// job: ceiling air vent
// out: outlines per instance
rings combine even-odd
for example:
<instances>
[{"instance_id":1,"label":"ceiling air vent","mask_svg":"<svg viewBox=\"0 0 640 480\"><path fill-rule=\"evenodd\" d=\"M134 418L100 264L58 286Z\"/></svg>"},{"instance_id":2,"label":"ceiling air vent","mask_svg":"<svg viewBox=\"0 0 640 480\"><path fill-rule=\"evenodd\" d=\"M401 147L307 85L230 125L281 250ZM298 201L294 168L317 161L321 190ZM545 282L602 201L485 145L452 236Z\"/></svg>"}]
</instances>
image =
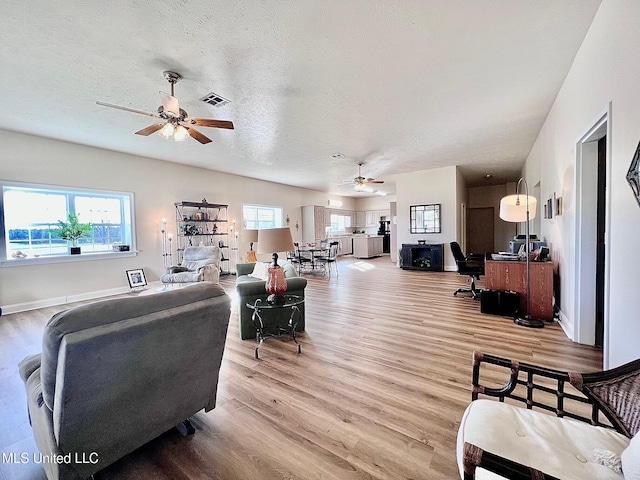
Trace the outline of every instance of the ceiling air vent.
<instances>
[{"instance_id":1,"label":"ceiling air vent","mask_svg":"<svg viewBox=\"0 0 640 480\"><path fill-rule=\"evenodd\" d=\"M202 101L208 104L212 105L216 107L220 107L230 102L230 100L226 99L223 97L219 95L212 92L199 99Z\"/></svg>"}]
</instances>

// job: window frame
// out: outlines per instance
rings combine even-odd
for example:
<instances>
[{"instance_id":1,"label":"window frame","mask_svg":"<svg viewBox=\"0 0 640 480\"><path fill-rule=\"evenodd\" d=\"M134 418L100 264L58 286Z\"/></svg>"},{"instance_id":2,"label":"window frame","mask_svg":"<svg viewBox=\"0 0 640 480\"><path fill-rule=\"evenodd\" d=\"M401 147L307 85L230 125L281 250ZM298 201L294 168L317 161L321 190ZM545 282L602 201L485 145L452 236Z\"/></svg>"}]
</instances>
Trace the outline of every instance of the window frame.
<instances>
[{"instance_id":1,"label":"window frame","mask_svg":"<svg viewBox=\"0 0 640 480\"><path fill-rule=\"evenodd\" d=\"M351 227L351 215L346 213L347 212L342 213L341 211L334 210L330 215L331 220L329 230L330 233L346 233L346 229ZM342 229L340 229L340 221L337 217L342 217ZM334 225L337 227L334 229ZM334 216L336 217L334 221Z\"/></svg>"},{"instance_id":2,"label":"window frame","mask_svg":"<svg viewBox=\"0 0 640 480\"><path fill-rule=\"evenodd\" d=\"M284 223L284 209L282 206L266 205L262 205L246 203L247 204L242 204L242 224L244 229L255 229L257 230L271 228L282 228ZM255 221L256 225L250 226L248 222L253 222L253 220L247 220L245 217L245 208L255 208L256 210L263 209L268 209L274 211L274 226L260 226L259 219ZM279 220L277 217L277 210L279 210Z\"/></svg>"},{"instance_id":3,"label":"window frame","mask_svg":"<svg viewBox=\"0 0 640 480\"><path fill-rule=\"evenodd\" d=\"M19 182L0 180L0 267L11 267L31 265L100 260L114 258L132 257L137 255L136 240L135 197L133 192L117 191L89 188ZM65 196L67 200L76 196L91 196L109 198L107 197L119 198L124 216L121 224L123 229L128 229L131 238L129 251L118 252L111 250L84 252L80 255L62 254L56 254L38 257L29 257L18 260L8 257L10 252L7 247L5 212L5 191L6 187L18 189L32 190L36 193L58 193ZM75 209L69 207L68 202L65 210L67 214Z\"/></svg>"},{"instance_id":4,"label":"window frame","mask_svg":"<svg viewBox=\"0 0 640 480\"><path fill-rule=\"evenodd\" d=\"M410 234L441 234L441 223L442 219L441 212L441 206L440 202L435 204L429 204L411 205L409 217L410 221ZM427 211L434 212L435 219L433 221L433 225L429 226L426 226L426 221L424 217ZM422 213L422 226L419 228L417 224L418 211Z\"/></svg>"}]
</instances>

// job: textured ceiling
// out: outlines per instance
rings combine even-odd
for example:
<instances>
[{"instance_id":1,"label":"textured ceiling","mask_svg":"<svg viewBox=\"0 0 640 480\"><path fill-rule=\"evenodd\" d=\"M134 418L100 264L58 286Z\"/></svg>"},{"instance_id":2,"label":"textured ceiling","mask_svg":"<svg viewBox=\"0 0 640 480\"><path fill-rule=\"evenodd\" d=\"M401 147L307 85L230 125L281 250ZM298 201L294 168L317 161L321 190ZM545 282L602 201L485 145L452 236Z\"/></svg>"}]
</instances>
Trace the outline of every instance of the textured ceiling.
<instances>
[{"instance_id":1,"label":"textured ceiling","mask_svg":"<svg viewBox=\"0 0 640 480\"><path fill-rule=\"evenodd\" d=\"M203 0L112 0L108 2L70 2L66 0L3 0L0 21L0 77L3 107L0 111L0 128L186 164L344 195L358 196L351 187L339 184L357 175L357 162L363 161L362 175L386 181L378 190L395 193L394 174L459 164L470 185L482 184L485 173L492 174L494 184L516 178L598 8L600 0L317 0L250 0L231 2ZM214 141L203 146L191 138L182 144L153 135L144 138L133 133L155 122L152 118L96 105L97 100L153 112L160 104L158 90L171 91L161 72L173 69L184 77L174 88L181 105L191 116L234 121L236 130L199 128ZM219 109L197 100L212 91L232 101Z\"/></svg>"}]
</instances>

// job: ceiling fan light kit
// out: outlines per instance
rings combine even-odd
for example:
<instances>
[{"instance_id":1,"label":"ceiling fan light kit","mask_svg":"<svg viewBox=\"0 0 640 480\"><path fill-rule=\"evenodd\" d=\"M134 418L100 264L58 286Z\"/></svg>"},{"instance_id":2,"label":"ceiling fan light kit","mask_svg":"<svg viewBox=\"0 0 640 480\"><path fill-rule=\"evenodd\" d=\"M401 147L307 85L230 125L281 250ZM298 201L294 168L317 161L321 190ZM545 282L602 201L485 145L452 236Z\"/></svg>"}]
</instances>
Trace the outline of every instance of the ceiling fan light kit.
<instances>
[{"instance_id":1,"label":"ceiling fan light kit","mask_svg":"<svg viewBox=\"0 0 640 480\"><path fill-rule=\"evenodd\" d=\"M104 102L96 101L98 105L104 106L162 119L164 123L160 122L138 130L135 134L143 136L148 136L156 132L162 137L167 139L173 136L175 141L181 142L190 137L204 145L212 141L192 126L198 126L214 128L234 129L233 123L229 121L199 118L190 118L185 110L180 108L178 100L174 95L174 85L182 78L178 73L171 71L165 71L161 73L171 86L171 95L160 91L162 105L158 107L157 112L152 113Z\"/></svg>"},{"instance_id":2,"label":"ceiling fan light kit","mask_svg":"<svg viewBox=\"0 0 640 480\"><path fill-rule=\"evenodd\" d=\"M372 178L366 178L362 176L361 171L362 162L358 162L358 176L351 181L344 182L342 183L353 184L355 191L360 192L375 193L382 196L387 194L384 192L379 192L374 188L369 185L374 184L382 184L385 182L380 180L376 180Z\"/></svg>"}]
</instances>

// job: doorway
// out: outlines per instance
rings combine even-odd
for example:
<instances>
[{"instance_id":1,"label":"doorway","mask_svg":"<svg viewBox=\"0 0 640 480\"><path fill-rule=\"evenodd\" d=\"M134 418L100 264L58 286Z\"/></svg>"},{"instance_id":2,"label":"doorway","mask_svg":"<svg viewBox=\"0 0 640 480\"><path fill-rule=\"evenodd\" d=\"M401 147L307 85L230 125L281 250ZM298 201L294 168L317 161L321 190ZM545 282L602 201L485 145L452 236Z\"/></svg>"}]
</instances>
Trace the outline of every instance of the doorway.
<instances>
[{"instance_id":1,"label":"doorway","mask_svg":"<svg viewBox=\"0 0 640 480\"><path fill-rule=\"evenodd\" d=\"M573 329L572 339L580 343L601 346L603 350L603 368L608 369L608 329L609 319L608 310L609 294L608 237L610 177L610 140L609 123L611 103L608 108L578 141L576 146L575 251L574 265L572 269L575 274L574 292Z\"/></svg>"},{"instance_id":2,"label":"doorway","mask_svg":"<svg viewBox=\"0 0 640 480\"><path fill-rule=\"evenodd\" d=\"M604 324L605 288L604 275L606 258L605 251L606 215L606 152L607 140L606 135L598 140L598 149L597 192L596 235L596 285L595 298L596 302L595 319L595 345L599 347L603 347L604 329Z\"/></svg>"},{"instance_id":3,"label":"doorway","mask_svg":"<svg viewBox=\"0 0 640 480\"><path fill-rule=\"evenodd\" d=\"M467 255L471 253L482 254L494 251L494 207L488 207L484 208L467 208L466 253Z\"/></svg>"}]
</instances>

